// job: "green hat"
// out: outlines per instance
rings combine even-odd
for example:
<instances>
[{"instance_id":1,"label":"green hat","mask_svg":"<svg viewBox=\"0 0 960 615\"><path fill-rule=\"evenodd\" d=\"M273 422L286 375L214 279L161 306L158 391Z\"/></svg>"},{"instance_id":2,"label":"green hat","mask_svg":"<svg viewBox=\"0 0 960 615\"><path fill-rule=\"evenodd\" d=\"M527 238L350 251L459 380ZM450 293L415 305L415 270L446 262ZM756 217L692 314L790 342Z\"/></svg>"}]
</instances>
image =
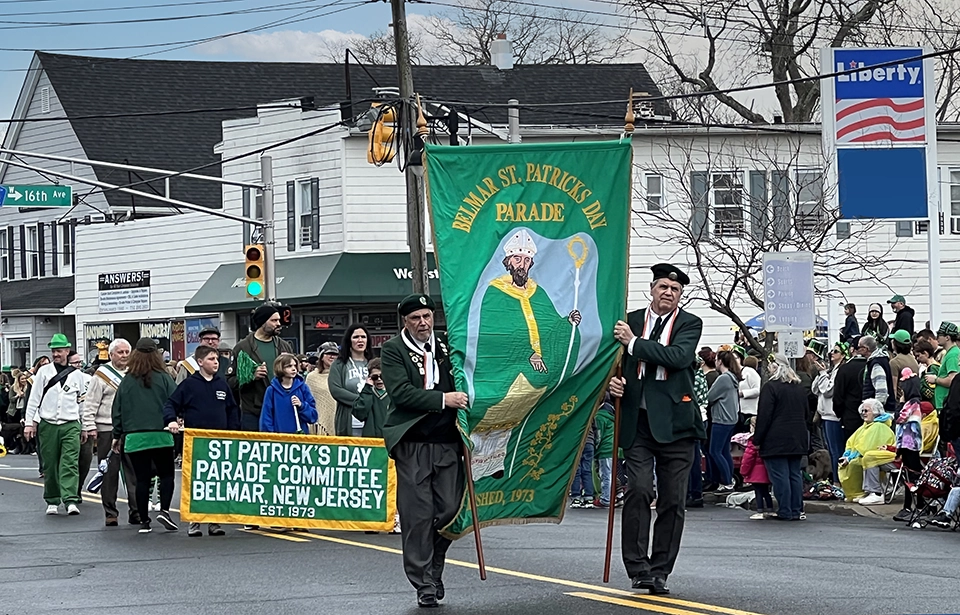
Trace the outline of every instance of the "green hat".
<instances>
[{"instance_id":1,"label":"green hat","mask_svg":"<svg viewBox=\"0 0 960 615\"><path fill-rule=\"evenodd\" d=\"M72 344L65 335L61 333L56 333L48 344L48 348L52 349L71 348Z\"/></svg>"},{"instance_id":2,"label":"green hat","mask_svg":"<svg viewBox=\"0 0 960 615\"><path fill-rule=\"evenodd\" d=\"M805 349L813 353L818 357L822 358L825 350L826 350L826 346L824 342L815 338L811 338L807 343Z\"/></svg>"},{"instance_id":3,"label":"green hat","mask_svg":"<svg viewBox=\"0 0 960 615\"><path fill-rule=\"evenodd\" d=\"M733 352L739 356L741 360L745 359L747 355L747 350L743 347L739 345L733 344Z\"/></svg>"},{"instance_id":4,"label":"green hat","mask_svg":"<svg viewBox=\"0 0 960 615\"><path fill-rule=\"evenodd\" d=\"M9 373L13 370L12 369L10 365L3 365L1 369L0 367L0 372L5 373Z\"/></svg>"},{"instance_id":5,"label":"green hat","mask_svg":"<svg viewBox=\"0 0 960 615\"><path fill-rule=\"evenodd\" d=\"M894 295L891 299L887 301L888 304L901 303L907 304L904 296L897 294L898 295Z\"/></svg>"},{"instance_id":6,"label":"green hat","mask_svg":"<svg viewBox=\"0 0 960 615\"><path fill-rule=\"evenodd\" d=\"M402 318L415 311L426 308L435 311L436 307L435 303L430 296L423 294L411 294L404 298L398 305L398 313Z\"/></svg>"},{"instance_id":7,"label":"green hat","mask_svg":"<svg viewBox=\"0 0 960 615\"><path fill-rule=\"evenodd\" d=\"M844 358L849 359L852 354L851 350L852 348L850 343L844 342L836 342L835 347L839 349L841 354Z\"/></svg>"},{"instance_id":8,"label":"green hat","mask_svg":"<svg viewBox=\"0 0 960 615\"><path fill-rule=\"evenodd\" d=\"M903 329L899 329L892 333L889 337L893 339L902 344L907 344L911 343L911 336L908 331Z\"/></svg>"},{"instance_id":9,"label":"green hat","mask_svg":"<svg viewBox=\"0 0 960 615\"><path fill-rule=\"evenodd\" d=\"M960 329L952 322L945 321L941 323L936 335L951 335L956 336L960 335Z\"/></svg>"}]
</instances>

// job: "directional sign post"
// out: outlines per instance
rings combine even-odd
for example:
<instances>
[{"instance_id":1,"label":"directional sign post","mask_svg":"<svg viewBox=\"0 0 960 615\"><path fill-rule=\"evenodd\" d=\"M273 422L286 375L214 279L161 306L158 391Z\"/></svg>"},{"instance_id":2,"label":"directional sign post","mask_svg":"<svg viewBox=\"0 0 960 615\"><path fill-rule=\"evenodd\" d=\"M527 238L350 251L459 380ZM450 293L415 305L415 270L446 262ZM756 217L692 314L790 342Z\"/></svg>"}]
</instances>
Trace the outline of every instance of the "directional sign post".
<instances>
[{"instance_id":1,"label":"directional sign post","mask_svg":"<svg viewBox=\"0 0 960 615\"><path fill-rule=\"evenodd\" d=\"M768 252L763 255L765 321L765 330L770 332L811 330L816 328L816 318L814 296L814 261L812 252Z\"/></svg>"},{"instance_id":2,"label":"directional sign post","mask_svg":"<svg viewBox=\"0 0 960 615\"><path fill-rule=\"evenodd\" d=\"M0 206L33 208L38 207L69 207L73 205L72 187L68 186L54 185L38 186L6 185L0 187Z\"/></svg>"}]
</instances>

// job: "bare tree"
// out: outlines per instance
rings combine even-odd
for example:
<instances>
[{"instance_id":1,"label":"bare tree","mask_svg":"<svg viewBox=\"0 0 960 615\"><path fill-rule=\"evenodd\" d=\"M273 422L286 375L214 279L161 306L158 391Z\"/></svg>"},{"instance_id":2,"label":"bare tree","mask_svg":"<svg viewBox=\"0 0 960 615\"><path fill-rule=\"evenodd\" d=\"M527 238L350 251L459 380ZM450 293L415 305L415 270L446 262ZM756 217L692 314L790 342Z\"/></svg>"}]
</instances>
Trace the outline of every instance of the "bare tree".
<instances>
[{"instance_id":1,"label":"bare tree","mask_svg":"<svg viewBox=\"0 0 960 615\"><path fill-rule=\"evenodd\" d=\"M562 9L545 9L530 2L512 2L508 0L465 0L452 11L410 21L411 56L415 64L487 65L491 63L491 45L498 35L505 35L511 42L516 63L557 64L602 63L620 59L627 39L624 31L595 24L584 18L584 14ZM360 36L327 45L320 55L325 61L343 61L343 48L349 47L362 62L372 64L390 64L395 62L393 31L379 31L368 37Z\"/></svg>"},{"instance_id":2,"label":"bare tree","mask_svg":"<svg viewBox=\"0 0 960 615\"><path fill-rule=\"evenodd\" d=\"M785 82L819 74L819 48L861 45L927 45L937 48L956 46L958 39L958 12L946 6L947 0L766 0L623 0L626 6L634 8L638 17L651 34L640 46L648 55L647 61L668 68L678 79L678 92L715 92L710 96L740 119L753 123L768 123L771 115L780 115L786 123L811 122L819 110L820 93L818 80L781 84L774 88L777 111L767 113L722 90L759 81ZM951 56L940 64L948 69L949 84L941 88L940 96L944 109L954 109L949 102L956 90L958 66ZM947 118L950 112L942 109L942 117Z\"/></svg>"},{"instance_id":3,"label":"bare tree","mask_svg":"<svg viewBox=\"0 0 960 615\"><path fill-rule=\"evenodd\" d=\"M816 296L840 298L830 287L869 281L885 286L884 279L895 273L901 264L891 257L896 243L871 242L868 250L864 240L877 232L881 221L850 222L846 236L837 236L838 214L828 206L831 194L825 190L824 173L828 158L823 155L819 134L748 134L726 131L705 135L700 132L693 136L661 140L647 163L635 164L635 203L633 227L636 234L660 246L670 246L675 252L664 257L687 262L697 272L698 284L691 289L690 301L706 303L710 309L729 318L755 350L769 353L773 342L771 335L763 343L745 323L765 308L763 258L765 252L811 251L814 255ZM672 196L668 207L661 200L665 189Z\"/></svg>"}]
</instances>

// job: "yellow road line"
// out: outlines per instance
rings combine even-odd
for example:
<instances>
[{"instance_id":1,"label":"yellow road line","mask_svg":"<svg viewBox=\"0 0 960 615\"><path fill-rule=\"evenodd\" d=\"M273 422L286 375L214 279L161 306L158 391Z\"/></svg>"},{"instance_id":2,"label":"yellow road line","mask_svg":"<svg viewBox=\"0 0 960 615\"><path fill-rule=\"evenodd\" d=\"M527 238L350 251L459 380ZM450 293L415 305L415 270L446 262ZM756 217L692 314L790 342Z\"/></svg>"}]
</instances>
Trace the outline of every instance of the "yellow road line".
<instances>
[{"instance_id":1,"label":"yellow road line","mask_svg":"<svg viewBox=\"0 0 960 615\"><path fill-rule=\"evenodd\" d=\"M290 541L295 542L310 542L307 539L283 533L279 533L260 530L241 530L247 533L255 534L268 537Z\"/></svg>"},{"instance_id":2,"label":"yellow road line","mask_svg":"<svg viewBox=\"0 0 960 615\"><path fill-rule=\"evenodd\" d=\"M564 595L566 595L611 604L670 615L703 615L702 613L663 606L648 602L627 599L584 592L571 592Z\"/></svg>"},{"instance_id":3,"label":"yellow road line","mask_svg":"<svg viewBox=\"0 0 960 615\"><path fill-rule=\"evenodd\" d=\"M699 615L693 612L677 609L671 609L667 606L660 607L659 604L680 606L704 610L725 615L761 615L753 612L662 596L641 595L628 591L569 580L495 567L487 566L487 571L507 576L578 589L602 592L608 594L632 598L632 601L622 600L611 604L623 604L635 608L644 608L671 615ZM283 534L259 530L243 530L249 533L296 542L322 541L398 555L402 555L402 550L395 548L332 536L295 531L295 535ZM477 563L447 558L446 563L455 566L477 570ZM609 601L618 599L592 594L580 594L583 592L572 592L567 595L596 600L607 597ZM43 483L1 476L1 480L42 487ZM638 606L638 601L648 601L648 606ZM99 496L92 494L85 494L89 497L100 500ZM179 512L179 509L171 508L171 511ZM118 497L118 501L127 501Z\"/></svg>"},{"instance_id":4,"label":"yellow road line","mask_svg":"<svg viewBox=\"0 0 960 615\"><path fill-rule=\"evenodd\" d=\"M43 488L44 484L40 482L24 480L25 479L18 479L10 477L0 476L0 480L18 483ZM94 500L102 503L102 498L97 494L87 492L83 492L83 496L84 500ZM118 502L127 503L127 499L118 496L117 500ZM170 508L169 511L178 513L181 511L177 508Z\"/></svg>"}]
</instances>

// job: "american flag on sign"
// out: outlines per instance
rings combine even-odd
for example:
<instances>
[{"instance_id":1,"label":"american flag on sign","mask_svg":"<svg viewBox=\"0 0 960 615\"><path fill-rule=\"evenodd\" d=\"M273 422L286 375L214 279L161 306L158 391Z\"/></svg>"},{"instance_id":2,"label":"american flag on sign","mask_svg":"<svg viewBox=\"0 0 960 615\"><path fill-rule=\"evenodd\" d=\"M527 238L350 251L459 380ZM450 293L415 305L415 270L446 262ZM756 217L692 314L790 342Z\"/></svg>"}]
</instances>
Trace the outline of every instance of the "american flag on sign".
<instances>
[{"instance_id":1,"label":"american flag on sign","mask_svg":"<svg viewBox=\"0 0 960 615\"><path fill-rule=\"evenodd\" d=\"M925 140L925 119L924 100L920 98L885 98L838 100L836 104L836 144L874 143L879 142L921 142Z\"/></svg>"}]
</instances>

